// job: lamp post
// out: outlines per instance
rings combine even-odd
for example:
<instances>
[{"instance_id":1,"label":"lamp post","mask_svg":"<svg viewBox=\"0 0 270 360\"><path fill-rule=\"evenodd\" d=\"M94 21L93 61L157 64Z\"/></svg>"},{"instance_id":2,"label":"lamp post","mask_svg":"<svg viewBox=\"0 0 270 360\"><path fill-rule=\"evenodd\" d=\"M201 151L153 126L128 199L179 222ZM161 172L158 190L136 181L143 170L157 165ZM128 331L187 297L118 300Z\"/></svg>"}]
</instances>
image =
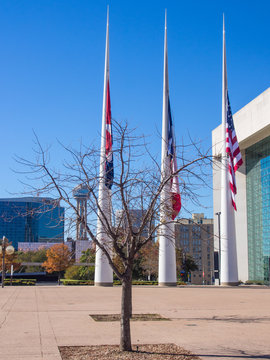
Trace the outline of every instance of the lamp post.
<instances>
[{"instance_id":1,"label":"lamp post","mask_svg":"<svg viewBox=\"0 0 270 360\"><path fill-rule=\"evenodd\" d=\"M14 252L14 247L10 245L8 245L8 239L4 236L3 235L2 244L0 247L0 254L2 254L2 288L4 288L5 272L5 259L6 255L12 255Z\"/></svg>"},{"instance_id":2,"label":"lamp post","mask_svg":"<svg viewBox=\"0 0 270 360\"><path fill-rule=\"evenodd\" d=\"M221 212L218 212L214 214L217 215L218 219L218 230L219 246L219 252L218 261L219 277L219 285L221 285L221 273L220 275L221 269L221 243L220 226L220 218Z\"/></svg>"}]
</instances>

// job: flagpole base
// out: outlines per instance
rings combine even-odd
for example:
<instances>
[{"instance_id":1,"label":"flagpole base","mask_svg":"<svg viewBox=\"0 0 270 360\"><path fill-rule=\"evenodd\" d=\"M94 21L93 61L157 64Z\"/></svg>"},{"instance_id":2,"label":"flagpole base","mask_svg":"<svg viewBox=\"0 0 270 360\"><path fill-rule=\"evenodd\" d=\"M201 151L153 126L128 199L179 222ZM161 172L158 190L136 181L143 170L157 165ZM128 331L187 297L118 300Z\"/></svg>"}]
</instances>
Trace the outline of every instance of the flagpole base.
<instances>
[{"instance_id":1,"label":"flagpole base","mask_svg":"<svg viewBox=\"0 0 270 360\"><path fill-rule=\"evenodd\" d=\"M221 286L238 286L239 285L239 281L235 282L223 282L222 281Z\"/></svg>"},{"instance_id":2,"label":"flagpole base","mask_svg":"<svg viewBox=\"0 0 270 360\"><path fill-rule=\"evenodd\" d=\"M113 285L113 283L109 282L95 282L95 286L100 287L112 287Z\"/></svg>"},{"instance_id":3,"label":"flagpole base","mask_svg":"<svg viewBox=\"0 0 270 360\"><path fill-rule=\"evenodd\" d=\"M160 281L159 286L168 287L176 287L177 285L177 283L175 282L161 282Z\"/></svg>"}]
</instances>

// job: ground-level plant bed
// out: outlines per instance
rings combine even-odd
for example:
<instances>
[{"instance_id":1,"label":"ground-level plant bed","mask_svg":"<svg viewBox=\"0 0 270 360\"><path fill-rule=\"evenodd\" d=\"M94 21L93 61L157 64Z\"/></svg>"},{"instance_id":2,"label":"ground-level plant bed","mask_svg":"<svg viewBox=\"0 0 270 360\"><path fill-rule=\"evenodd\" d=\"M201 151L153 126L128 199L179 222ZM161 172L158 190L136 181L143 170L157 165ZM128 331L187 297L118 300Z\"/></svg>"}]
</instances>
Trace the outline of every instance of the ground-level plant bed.
<instances>
[{"instance_id":1,"label":"ground-level plant bed","mask_svg":"<svg viewBox=\"0 0 270 360\"><path fill-rule=\"evenodd\" d=\"M66 279L61 279L61 283L64 285L68 286L83 285L94 285L94 281L92 280L84 280ZM132 283L132 285L143 285L141 286L150 285L158 285L158 282L156 281L147 281L137 280L133 280ZM121 281L117 280L113 280L113 285L120 286L118 285L122 285ZM186 283L182 281L178 281L177 284L178 285L186 285Z\"/></svg>"},{"instance_id":2,"label":"ground-level plant bed","mask_svg":"<svg viewBox=\"0 0 270 360\"><path fill-rule=\"evenodd\" d=\"M4 285L7 286L11 286L9 285L16 286L32 286L36 285L36 279L14 279L13 278L12 283L10 279L5 279L4 281Z\"/></svg>"},{"instance_id":3,"label":"ground-level plant bed","mask_svg":"<svg viewBox=\"0 0 270 360\"><path fill-rule=\"evenodd\" d=\"M63 346L59 347L60 353L63 360L135 360L196 360L201 359L182 348L173 344L149 344L145 345L141 345L133 345L133 352L122 352L119 350L119 346L115 345L75 346Z\"/></svg>"},{"instance_id":4,"label":"ground-level plant bed","mask_svg":"<svg viewBox=\"0 0 270 360\"><path fill-rule=\"evenodd\" d=\"M157 314L151 314L147 313L149 314L132 314L131 321L170 321L170 319L168 318L162 317L161 315ZM89 316L94 320L98 322L107 322L120 321L121 317L121 315L119 314L90 314Z\"/></svg>"}]
</instances>

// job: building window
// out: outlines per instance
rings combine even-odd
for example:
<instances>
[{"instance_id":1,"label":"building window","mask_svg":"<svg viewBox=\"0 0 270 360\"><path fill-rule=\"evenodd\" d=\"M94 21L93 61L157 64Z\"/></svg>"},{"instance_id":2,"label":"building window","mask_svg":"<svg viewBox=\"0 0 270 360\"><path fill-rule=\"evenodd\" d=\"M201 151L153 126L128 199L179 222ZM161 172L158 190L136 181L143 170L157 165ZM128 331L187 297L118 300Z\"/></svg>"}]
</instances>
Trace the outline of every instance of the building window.
<instances>
[{"instance_id":1,"label":"building window","mask_svg":"<svg viewBox=\"0 0 270 360\"><path fill-rule=\"evenodd\" d=\"M249 279L254 280L269 281L270 235L270 209L269 205L270 191L270 137L268 137L246 149L246 183L247 205L247 215L248 243ZM256 215L260 213L260 217Z\"/></svg>"}]
</instances>

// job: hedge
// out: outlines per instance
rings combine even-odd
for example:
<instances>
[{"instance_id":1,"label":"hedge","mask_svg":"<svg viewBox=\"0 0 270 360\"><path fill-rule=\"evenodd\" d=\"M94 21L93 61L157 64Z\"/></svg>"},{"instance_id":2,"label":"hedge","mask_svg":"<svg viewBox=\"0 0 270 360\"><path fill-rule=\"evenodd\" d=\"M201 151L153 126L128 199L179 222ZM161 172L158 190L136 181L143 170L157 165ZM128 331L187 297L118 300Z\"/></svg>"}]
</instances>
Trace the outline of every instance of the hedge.
<instances>
[{"instance_id":1,"label":"hedge","mask_svg":"<svg viewBox=\"0 0 270 360\"><path fill-rule=\"evenodd\" d=\"M32 286L36 285L36 279L13 279L12 282L12 286ZM4 281L4 285L6 286L10 286L10 279L5 279Z\"/></svg>"},{"instance_id":2,"label":"hedge","mask_svg":"<svg viewBox=\"0 0 270 360\"><path fill-rule=\"evenodd\" d=\"M72 286L81 285L94 285L94 281L92 280L76 280L62 279L61 281L63 285L74 285ZM156 281L148 281L134 280L133 282L132 280L132 285L158 285L158 282ZM121 285L121 281L117 280L114 280L113 285ZM178 280L177 285L186 285L186 283Z\"/></svg>"},{"instance_id":3,"label":"hedge","mask_svg":"<svg viewBox=\"0 0 270 360\"><path fill-rule=\"evenodd\" d=\"M265 282L261 280L248 280L244 283L247 285L265 285Z\"/></svg>"},{"instance_id":4,"label":"hedge","mask_svg":"<svg viewBox=\"0 0 270 360\"><path fill-rule=\"evenodd\" d=\"M94 285L94 281L92 280L76 280L66 279L62 279L61 282L64 285Z\"/></svg>"}]
</instances>

